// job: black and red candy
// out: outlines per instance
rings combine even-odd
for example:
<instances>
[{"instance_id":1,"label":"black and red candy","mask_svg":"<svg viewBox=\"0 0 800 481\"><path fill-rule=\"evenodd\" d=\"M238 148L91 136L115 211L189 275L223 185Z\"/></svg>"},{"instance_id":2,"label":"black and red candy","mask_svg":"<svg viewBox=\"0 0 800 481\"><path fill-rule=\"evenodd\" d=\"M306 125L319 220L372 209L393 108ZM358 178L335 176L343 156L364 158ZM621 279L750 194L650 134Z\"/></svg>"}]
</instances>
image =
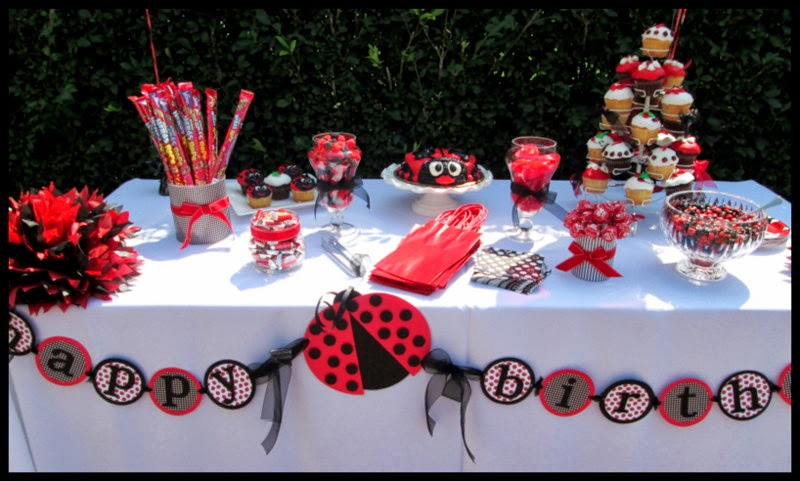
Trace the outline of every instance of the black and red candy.
<instances>
[{"instance_id":1,"label":"black and red candy","mask_svg":"<svg viewBox=\"0 0 800 481\"><path fill-rule=\"evenodd\" d=\"M401 298L387 293L374 293L362 294L355 293L347 299L338 300L320 312L310 323L305 334L309 342L304 352L308 366L317 378L329 387L348 394L363 394L365 390L380 389L394 385L410 374L414 375L422 369L422 360L431 350L430 330L425 318L417 308Z\"/></svg>"}]
</instances>

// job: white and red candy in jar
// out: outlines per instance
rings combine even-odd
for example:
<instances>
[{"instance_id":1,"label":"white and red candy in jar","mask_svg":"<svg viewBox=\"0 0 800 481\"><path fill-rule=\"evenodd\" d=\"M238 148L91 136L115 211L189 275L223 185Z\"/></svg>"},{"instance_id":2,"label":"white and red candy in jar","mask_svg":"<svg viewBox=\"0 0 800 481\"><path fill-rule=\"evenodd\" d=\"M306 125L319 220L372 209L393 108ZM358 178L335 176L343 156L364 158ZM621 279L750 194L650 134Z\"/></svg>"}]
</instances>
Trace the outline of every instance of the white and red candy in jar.
<instances>
[{"instance_id":1,"label":"white and red candy in jar","mask_svg":"<svg viewBox=\"0 0 800 481\"><path fill-rule=\"evenodd\" d=\"M280 208L273 210L267 210L259 209L252 217L250 226L251 236L249 247L257 269L265 273L270 274L292 270L301 266L305 256L306 247L301 231L301 227L298 215L293 211L286 209Z\"/></svg>"}]
</instances>

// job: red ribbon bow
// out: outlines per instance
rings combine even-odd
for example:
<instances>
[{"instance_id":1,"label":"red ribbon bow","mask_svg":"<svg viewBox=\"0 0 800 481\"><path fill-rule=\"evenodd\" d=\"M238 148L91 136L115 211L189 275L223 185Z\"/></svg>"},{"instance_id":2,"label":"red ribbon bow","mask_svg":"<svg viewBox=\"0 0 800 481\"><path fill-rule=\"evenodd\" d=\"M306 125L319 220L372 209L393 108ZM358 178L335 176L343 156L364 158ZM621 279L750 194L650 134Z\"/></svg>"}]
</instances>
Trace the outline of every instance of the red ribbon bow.
<instances>
[{"instance_id":1,"label":"red ribbon bow","mask_svg":"<svg viewBox=\"0 0 800 481\"><path fill-rule=\"evenodd\" d=\"M577 242L573 241L569 246L569 250L574 256L557 265L556 268L563 271L568 271L578 266L584 262L588 262L604 275L608 277L621 277L623 276L611 267L606 261L613 258L615 254L615 248L608 250L601 247L589 252L585 251Z\"/></svg>"},{"instance_id":2,"label":"red ribbon bow","mask_svg":"<svg viewBox=\"0 0 800 481\"><path fill-rule=\"evenodd\" d=\"M693 167L696 182L698 182L702 187L706 182L712 188L716 188L716 184L711 177L707 172L709 161L707 160L695 160Z\"/></svg>"},{"instance_id":3,"label":"red ribbon bow","mask_svg":"<svg viewBox=\"0 0 800 481\"><path fill-rule=\"evenodd\" d=\"M220 219L226 224L231 231L234 231L230 221L223 211L230 205L229 199L227 196L207 204L201 205L185 202L179 206L171 205L172 214L183 217L190 216L187 228L186 236L180 249L184 249L190 243L192 230L194 224L198 219L204 215L211 215Z\"/></svg>"}]
</instances>

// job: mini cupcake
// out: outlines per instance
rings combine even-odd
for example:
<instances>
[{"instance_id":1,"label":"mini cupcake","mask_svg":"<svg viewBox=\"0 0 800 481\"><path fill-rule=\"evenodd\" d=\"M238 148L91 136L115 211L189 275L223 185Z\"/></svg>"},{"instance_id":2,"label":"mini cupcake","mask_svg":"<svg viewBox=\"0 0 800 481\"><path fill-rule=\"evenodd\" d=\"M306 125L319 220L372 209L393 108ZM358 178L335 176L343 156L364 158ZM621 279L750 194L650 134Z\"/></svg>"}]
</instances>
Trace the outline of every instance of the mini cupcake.
<instances>
[{"instance_id":1,"label":"mini cupcake","mask_svg":"<svg viewBox=\"0 0 800 481\"><path fill-rule=\"evenodd\" d=\"M610 136L608 131L601 131L592 136L587 142L587 156L588 160L600 163L604 163L605 159L603 155L603 148L613 142L612 138Z\"/></svg>"},{"instance_id":2,"label":"mini cupcake","mask_svg":"<svg viewBox=\"0 0 800 481\"><path fill-rule=\"evenodd\" d=\"M632 84L631 73L636 69L640 63L639 57L636 55L628 55L621 58L615 69L616 74L618 81L628 84Z\"/></svg>"},{"instance_id":3,"label":"mini cupcake","mask_svg":"<svg viewBox=\"0 0 800 481\"><path fill-rule=\"evenodd\" d=\"M650 112L640 112L632 118L630 126L631 132L631 136L638 140L641 146L647 146L651 140L655 141L662 127L660 119L654 114Z\"/></svg>"},{"instance_id":4,"label":"mini cupcake","mask_svg":"<svg viewBox=\"0 0 800 481\"><path fill-rule=\"evenodd\" d=\"M237 181L241 188L242 194L246 195L249 187L253 186L262 182L263 180L263 173L259 170L255 168L246 168L239 172L237 176Z\"/></svg>"},{"instance_id":5,"label":"mini cupcake","mask_svg":"<svg viewBox=\"0 0 800 481\"><path fill-rule=\"evenodd\" d=\"M250 208L263 208L270 207L273 196L271 188L267 185L263 183L248 187L246 194Z\"/></svg>"},{"instance_id":6,"label":"mini cupcake","mask_svg":"<svg viewBox=\"0 0 800 481\"><path fill-rule=\"evenodd\" d=\"M603 155L606 161L607 170L614 179L623 179L628 175L632 165L631 162L634 155L634 148L618 138L615 142L606 146L603 151Z\"/></svg>"},{"instance_id":7,"label":"mini cupcake","mask_svg":"<svg viewBox=\"0 0 800 481\"><path fill-rule=\"evenodd\" d=\"M685 66L682 62L672 59L665 59L662 63L665 72L664 87L666 89L682 86L686 75Z\"/></svg>"},{"instance_id":8,"label":"mini cupcake","mask_svg":"<svg viewBox=\"0 0 800 481\"><path fill-rule=\"evenodd\" d=\"M678 157L676 152L668 146L656 146L649 150L647 157L646 171L653 179L664 180L668 179L676 168L678 161Z\"/></svg>"},{"instance_id":9,"label":"mini cupcake","mask_svg":"<svg viewBox=\"0 0 800 481\"><path fill-rule=\"evenodd\" d=\"M290 176L284 173L274 171L264 179L264 182L272 188L273 195L273 199L277 201L289 199L290 193L290 185L292 180Z\"/></svg>"},{"instance_id":10,"label":"mini cupcake","mask_svg":"<svg viewBox=\"0 0 800 481\"><path fill-rule=\"evenodd\" d=\"M661 99L661 114L664 119L673 122L680 122L680 114L689 114L694 100L693 96L681 87L674 87L667 89Z\"/></svg>"},{"instance_id":11,"label":"mini cupcake","mask_svg":"<svg viewBox=\"0 0 800 481\"><path fill-rule=\"evenodd\" d=\"M686 169L693 169L695 160L701 152L701 148L697 142L695 137L691 136L687 137L681 137L674 143L670 146L678 154L678 163L676 167Z\"/></svg>"},{"instance_id":12,"label":"mini cupcake","mask_svg":"<svg viewBox=\"0 0 800 481\"><path fill-rule=\"evenodd\" d=\"M659 24L650 27L643 32L642 37L642 53L652 58L663 58L667 56L672 45L674 38L672 31L663 24Z\"/></svg>"},{"instance_id":13,"label":"mini cupcake","mask_svg":"<svg viewBox=\"0 0 800 481\"><path fill-rule=\"evenodd\" d=\"M664 181L662 184L665 191L666 195L681 191L690 190L694 187L695 177L691 170L683 169L679 168L674 170L670 177Z\"/></svg>"},{"instance_id":14,"label":"mini cupcake","mask_svg":"<svg viewBox=\"0 0 800 481\"><path fill-rule=\"evenodd\" d=\"M630 177L626 182L624 186L626 200L634 205L646 205L651 201L654 188L654 183L652 179L651 180L646 172L642 172L640 175Z\"/></svg>"},{"instance_id":15,"label":"mini cupcake","mask_svg":"<svg viewBox=\"0 0 800 481\"><path fill-rule=\"evenodd\" d=\"M600 194L606 191L611 176L606 165L593 162L589 162L582 174L582 183L585 192L590 193Z\"/></svg>"},{"instance_id":16,"label":"mini cupcake","mask_svg":"<svg viewBox=\"0 0 800 481\"><path fill-rule=\"evenodd\" d=\"M286 174L292 179L296 178L304 173L301 167L295 164L290 163L286 163L279 166L277 170L278 172Z\"/></svg>"},{"instance_id":17,"label":"mini cupcake","mask_svg":"<svg viewBox=\"0 0 800 481\"><path fill-rule=\"evenodd\" d=\"M315 189L317 182L315 178L309 174L302 174L293 178L290 187L292 198L295 202L306 202L314 200L315 196Z\"/></svg>"}]
</instances>

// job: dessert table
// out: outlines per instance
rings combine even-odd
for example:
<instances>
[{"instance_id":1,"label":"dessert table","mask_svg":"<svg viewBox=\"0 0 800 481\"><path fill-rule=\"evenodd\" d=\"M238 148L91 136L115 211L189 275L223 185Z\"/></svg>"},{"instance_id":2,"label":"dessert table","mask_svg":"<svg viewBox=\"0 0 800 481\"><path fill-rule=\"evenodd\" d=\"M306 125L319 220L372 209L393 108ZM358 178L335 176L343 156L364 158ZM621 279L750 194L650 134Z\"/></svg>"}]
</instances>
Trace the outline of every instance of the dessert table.
<instances>
[{"instance_id":1,"label":"dessert table","mask_svg":"<svg viewBox=\"0 0 800 481\"><path fill-rule=\"evenodd\" d=\"M618 381L632 379L647 383L658 397L674 381L692 377L707 383L714 392L730 375L743 370L760 372L774 383L791 360L791 251L785 248L758 251L725 264L730 274L721 281L696 286L674 270L681 253L669 246L658 226L657 203L642 209L636 235L619 241L614 267L623 277L590 283L554 267L569 257L570 236L557 217L545 210L534 218L543 236L532 247L553 271L531 295L469 282L474 260L470 260L444 288L427 297L355 278L337 266L322 248L320 227L329 220L322 206L315 217L313 205L297 207L308 249L301 269L272 276L256 271L248 248L250 216L230 212L234 234L219 242L180 249L167 197L158 196L158 181L133 178L106 198L123 207L142 232L130 243L144 260L130 290L115 294L110 301L91 300L86 310L78 307L30 315L24 306L17 310L31 319L37 342L60 335L84 345L94 364L108 358L125 358L140 368L146 380L165 367L178 367L201 379L209 366L221 359L234 359L248 365L265 361L273 350L303 336L321 297L351 287L362 293L387 292L413 303L428 320L432 347L447 351L455 364L482 369L499 358L512 357L526 361L538 379L563 369L576 369L591 377L597 394ZM353 395L331 389L314 376L302 355L294 359L278 440L269 455L260 446L272 424L260 418L265 385L258 385L253 401L240 409L223 409L206 398L190 413L178 417L159 410L147 395L123 407L103 401L89 382L64 387L48 381L38 371L33 355L13 357L9 365L9 471L583 471L791 471L791 407L776 391L762 414L746 421L729 418L716 403L702 422L682 428L667 422L655 408L638 422L612 423L594 403L574 416L557 416L546 410L537 394L509 406L489 400L475 380L464 419L465 440L476 459L472 462L465 451L458 403L440 398L430 411L437 424L431 436L426 425L424 394L431 375L424 370L386 388ZM393 187L380 179L364 179L372 206L355 199L344 218L360 228L360 236L346 247L377 261L392 251L413 226L429 220L410 209L418 194ZM482 245L528 252L532 248L505 238L504 229L511 223L510 181L495 179L485 188L455 196L459 203L482 203L490 213L481 230ZM718 182L717 188L765 203L776 195L755 181ZM578 201L567 181L552 182L558 204L569 211ZM785 201L768 212L791 226L791 204Z\"/></svg>"}]
</instances>

